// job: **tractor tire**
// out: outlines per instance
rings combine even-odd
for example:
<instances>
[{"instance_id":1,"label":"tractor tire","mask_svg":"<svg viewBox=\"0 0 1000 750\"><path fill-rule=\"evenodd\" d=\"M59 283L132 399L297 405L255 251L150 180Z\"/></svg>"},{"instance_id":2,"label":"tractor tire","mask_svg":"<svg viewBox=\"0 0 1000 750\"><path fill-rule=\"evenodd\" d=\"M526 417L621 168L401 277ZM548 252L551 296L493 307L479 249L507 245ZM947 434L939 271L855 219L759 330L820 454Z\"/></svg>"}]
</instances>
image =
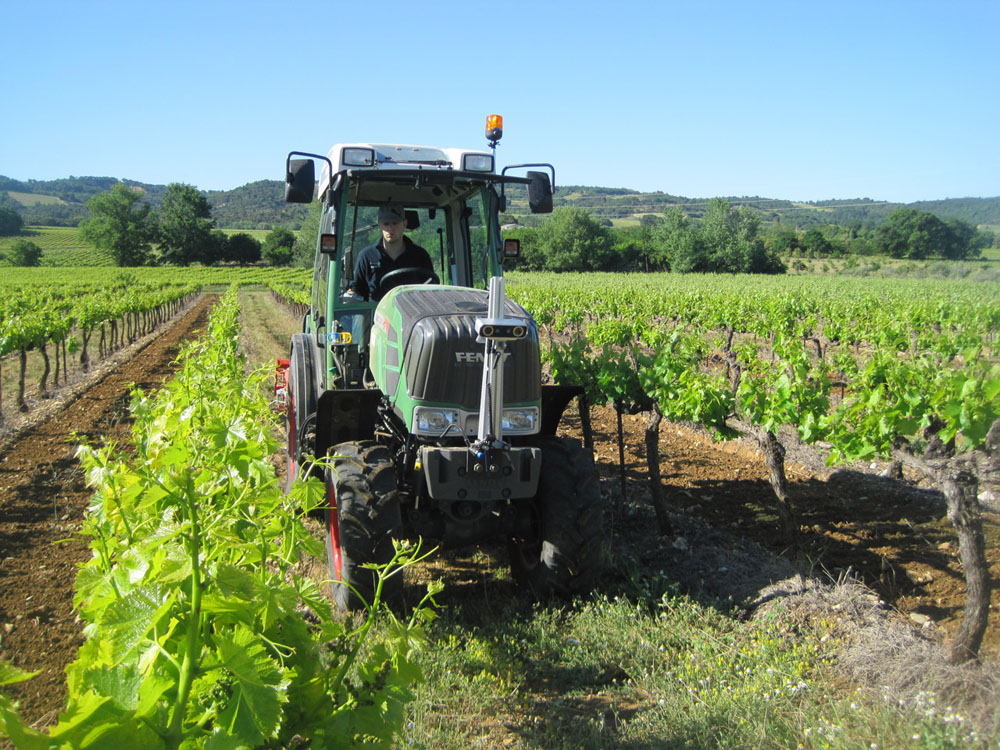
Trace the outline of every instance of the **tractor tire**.
<instances>
[{"instance_id":1,"label":"tractor tire","mask_svg":"<svg viewBox=\"0 0 1000 750\"><path fill-rule=\"evenodd\" d=\"M363 609L373 601L378 579L377 572L362 566L373 563L384 566L394 557L393 537L403 525L394 469L389 450L369 440L337 445L329 452L333 464L326 469L327 504L326 509L327 552L332 582L332 598L341 610ZM403 587L402 576L398 574L383 582L382 601L392 606L402 599Z\"/></svg>"},{"instance_id":2,"label":"tractor tire","mask_svg":"<svg viewBox=\"0 0 1000 750\"><path fill-rule=\"evenodd\" d=\"M289 359L288 388L285 420L287 441L286 493L290 490L295 481L300 478L303 465L309 457L304 446L306 435L315 430L315 418L317 399L315 386L313 348L310 335L298 334L293 337Z\"/></svg>"},{"instance_id":3,"label":"tractor tire","mask_svg":"<svg viewBox=\"0 0 1000 750\"><path fill-rule=\"evenodd\" d=\"M596 584L602 561L603 524L599 478L591 453L573 439L546 437L537 442L542 451L542 463L538 491L534 501L536 535L533 539L513 538L508 541L512 575L519 584L528 588L540 599L555 596L567 597L590 592Z\"/></svg>"}]
</instances>

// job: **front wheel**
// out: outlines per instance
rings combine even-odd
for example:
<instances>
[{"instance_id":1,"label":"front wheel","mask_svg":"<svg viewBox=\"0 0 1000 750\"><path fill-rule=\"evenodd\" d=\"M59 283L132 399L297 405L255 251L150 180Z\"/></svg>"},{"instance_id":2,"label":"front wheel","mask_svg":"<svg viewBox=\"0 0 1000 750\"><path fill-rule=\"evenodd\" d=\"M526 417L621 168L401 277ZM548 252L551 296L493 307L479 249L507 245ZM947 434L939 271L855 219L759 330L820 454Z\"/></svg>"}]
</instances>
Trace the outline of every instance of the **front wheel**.
<instances>
[{"instance_id":1,"label":"front wheel","mask_svg":"<svg viewBox=\"0 0 1000 750\"><path fill-rule=\"evenodd\" d=\"M326 522L328 559L332 581L332 593L335 603L343 610L361 609L372 603L378 581L377 572L363 566L367 564L386 565L394 556L393 536L400 530L402 522L394 469L388 449L369 440L338 445L331 452L333 463L325 472L327 495ZM402 576L398 574L383 582L382 601L392 604L402 598L403 585Z\"/></svg>"},{"instance_id":2,"label":"front wheel","mask_svg":"<svg viewBox=\"0 0 1000 750\"><path fill-rule=\"evenodd\" d=\"M518 583L531 589L537 597L542 598L554 595L569 596L588 593L595 586L601 567L602 514L599 478L591 453L573 439L550 437L540 439L538 444L542 451L542 463L538 491L533 503L533 534L510 539L508 545L512 575Z\"/></svg>"}]
</instances>

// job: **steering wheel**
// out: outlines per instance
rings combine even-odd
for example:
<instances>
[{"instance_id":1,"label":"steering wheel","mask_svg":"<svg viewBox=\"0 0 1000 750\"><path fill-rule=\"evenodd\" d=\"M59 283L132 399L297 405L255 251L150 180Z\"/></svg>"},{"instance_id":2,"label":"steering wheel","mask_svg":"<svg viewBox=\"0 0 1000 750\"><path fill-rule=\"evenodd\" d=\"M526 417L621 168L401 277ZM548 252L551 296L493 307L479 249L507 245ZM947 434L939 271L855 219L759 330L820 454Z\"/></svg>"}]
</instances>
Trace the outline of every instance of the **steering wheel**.
<instances>
[{"instance_id":1,"label":"steering wheel","mask_svg":"<svg viewBox=\"0 0 1000 750\"><path fill-rule=\"evenodd\" d=\"M391 271L383 276L379 285L382 295L390 289L405 284L427 284L431 283L436 284L440 283L439 277L434 271L425 267L404 267Z\"/></svg>"}]
</instances>

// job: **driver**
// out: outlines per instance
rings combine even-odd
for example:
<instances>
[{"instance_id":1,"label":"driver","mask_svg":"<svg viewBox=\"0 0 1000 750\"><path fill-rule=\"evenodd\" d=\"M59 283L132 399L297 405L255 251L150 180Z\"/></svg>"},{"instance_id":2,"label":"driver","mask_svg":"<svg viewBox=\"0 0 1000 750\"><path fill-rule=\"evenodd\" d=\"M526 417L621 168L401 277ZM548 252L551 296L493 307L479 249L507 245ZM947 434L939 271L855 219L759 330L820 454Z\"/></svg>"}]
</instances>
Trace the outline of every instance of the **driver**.
<instances>
[{"instance_id":1,"label":"driver","mask_svg":"<svg viewBox=\"0 0 1000 750\"><path fill-rule=\"evenodd\" d=\"M382 288L382 279L392 271L405 268L425 268L433 275L433 262L426 250L412 242L404 233L406 228L406 220L404 207L398 204L387 204L380 207L377 220L382 234L382 239L360 251L355 264L354 273L353 292L367 300L379 301L389 288Z\"/></svg>"}]
</instances>

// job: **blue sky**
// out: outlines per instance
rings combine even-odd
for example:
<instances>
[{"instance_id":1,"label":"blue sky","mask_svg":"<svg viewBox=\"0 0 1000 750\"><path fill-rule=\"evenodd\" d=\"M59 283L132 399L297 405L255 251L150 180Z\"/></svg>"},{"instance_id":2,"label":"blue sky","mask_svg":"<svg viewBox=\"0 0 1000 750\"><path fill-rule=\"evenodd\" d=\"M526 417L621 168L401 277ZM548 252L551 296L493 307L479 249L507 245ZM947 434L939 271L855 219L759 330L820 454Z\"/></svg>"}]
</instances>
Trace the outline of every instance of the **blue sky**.
<instances>
[{"instance_id":1,"label":"blue sky","mask_svg":"<svg viewBox=\"0 0 1000 750\"><path fill-rule=\"evenodd\" d=\"M324 152L335 142L372 141L483 148L486 114L503 114L506 132L497 153L500 164L543 160L555 164L557 184L599 185L698 197L755 195L796 200L863 197L904 202L952 197L1000 196L1000 1L906 2L687 2L520 0L489 2L238 2L218 0L25 2L2 0L4 92L0 102L0 174L23 180L99 174L154 183L184 182L205 189L228 189L261 179L281 179L288 150Z\"/></svg>"}]
</instances>

